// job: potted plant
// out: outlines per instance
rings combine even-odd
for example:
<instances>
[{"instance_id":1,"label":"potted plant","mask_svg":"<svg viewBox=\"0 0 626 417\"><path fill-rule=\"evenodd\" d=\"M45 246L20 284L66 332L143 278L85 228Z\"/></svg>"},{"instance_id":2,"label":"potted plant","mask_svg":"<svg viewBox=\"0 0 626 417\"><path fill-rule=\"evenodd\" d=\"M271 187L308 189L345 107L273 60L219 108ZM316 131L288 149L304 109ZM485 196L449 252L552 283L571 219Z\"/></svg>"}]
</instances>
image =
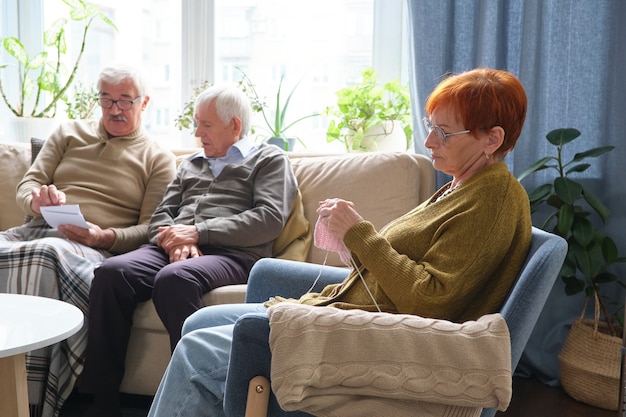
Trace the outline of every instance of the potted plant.
<instances>
[{"instance_id":1,"label":"potted plant","mask_svg":"<svg viewBox=\"0 0 626 417\"><path fill-rule=\"evenodd\" d=\"M174 119L174 125L180 130L189 130L194 128L194 115L195 101L199 94L208 88L212 84L205 80L198 86L193 89L189 99L185 102L182 109L180 114Z\"/></svg>"},{"instance_id":2,"label":"potted plant","mask_svg":"<svg viewBox=\"0 0 626 417\"><path fill-rule=\"evenodd\" d=\"M273 144L287 151L292 151L296 140L305 146L300 138L286 135L288 130L301 121L313 117L319 116L319 112L303 116L289 122L286 121L287 112L292 97L299 83L294 86L283 103L281 99L282 90L284 79L284 73L281 77L275 96L273 103L273 108L269 109L269 106L266 101L261 99L254 84L244 71L240 69L242 76L241 84L243 89L247 91L253 102L258 104L257 111L260 112L265 123L265 127L259 127L261 131L265 132L262 136L266 142Z\"/></svg>"},{"instance_id":3,"label":"potted plant","mask_svg":"<svg viewBox=\"0 0 626 417\"><path fill-rule=\"evenodd\" d=\"M94 85L86 86L83 83L79 82L73 87L74 93L71 95L66 95L64 99L66 106L66 113L69 119L88 119L92 117L97 107L99 94Z\"/></svg>"},{"instance_id":4,"label":"potted plant","mask_svg":"<svg viewBox=\"0 0 626 417\"><path fill-rule=\"evenodd\" d=\"M14 37L7 37L2 40L3 49L15 60L15 65L5 64L0 65L0 75L4 75L12 68L17 75L18 94L15 100L9 99L3 82L4 78L0 76L0 94L6 106L16 117L33 117L38 118L55 117L58 104L62 102L77 73L81 59L85 49L87 36L93 22L98 19L117 30L112 21L100 11L98 6L79 0L62 0L70 8L68 18L57 19L43 34L43 44L46 49L33 55L29 54L20 40ZM65 36L66 26L71 21L83 22L81 46L69 73L62 62L62 57L67 53Z\"/></svg>"},{"instance_id":5,"label":"potted plant","mask_svg":"<svg viewBox=\"0 0 626 417\"><path fill-rule=\"evenodd\" d=\"M256 134L258 129L263 130L264 134L258 135L269 143L274 144L287 151L292 150L294 142L300 138L287 137L287 131L297 123L305 119L320 115L318 114L312 114L301 117L289 123L286 122L286 115L290 102L291 98L294 93L297 86L292 89L284 103L281 100L281 93L284 77L281 77L275 99L275 106L272 111L272 118L269 114L269 106L266 102L258 93L255 85L244 71L238 68L242 75L242 79L237 84L240 89L247 95L251 102L253 111L261 114L266 127L251 126L251 133ZM203 83L194 89L188 101L185 103L181 112L175 119L175 126L180 130L192 128L194 123L194 110L195 100L199 94L212 84L205 80Z\"/></svg>"},{"instance_id":6,"label":"potted plant","mask_svg":"<svg viewBox=\"0 0 626 417\"><path fill-rule=\"evenodd\" d=\"M198 96L205 90L213 84L206 80L193 89L189 99L185 102L181 111L174 120L174 124L180 131L185 130L195 130L195 124L194 116L195 106L195 102ZM252 106L254 112L260 112L262 108L265 104L252 94L247 86L243 81L239 81L237 85L247 95L251 102ZM251 127L251 133L254 133L254 127Z\"/></svg>"},{"instance_id":7,"label":"potted plant","mask_svg":"<svg viewBox=\"0 0 626 417\"><path fill-rule=\"evenodd\" d=\"M381 150L390 150L385 146L381 145L380 140L394 133L399 135L399 145L391 149L404 151L410 148L412 141L411 103L408 87L400 85L396 79L381 86L378 85L378 76L374 69L369 67L362 70L362 83L340 89L337 93L337 105L326 108L325 114L331 118L327 131L327 141L331 142L337 140L343 143L347 152Z\"/></svg>"},{"instance_id":8,"label":"potted plant","mask_svg":"<svg viewBox=\"0 0 626 417\"><path fill-rule=\"evenodd\" d=\"M610 271L610 267L619 262L626 262L626 258L620 257L614 240L605 233L601 227L610 215L609 209L578 181L572 179L571 175L584 172L592 165L585 160L597 157L613 150L613 146L597 147L575 154L570 161L565 160L564 147L580 136L581 132L572 128L551 130L546 137L549 143L555 146L556 155L544 157L533 164L518 177L520 181L531 173L546 169L553 169L556 173L553 181L528 192L532 213L543 207L550 210L541 228L561 236L568 241L568 252L559 275L564 282L566 295L570 295L585 292L585 304L581 318L574 322L559 357L561 372L561 381L566 392L577 400L600 407L617 410L619 396L622 324L618 322L618 311L611 311L602 290L607 284L624 285L617 275ZM588 321L583 318L588 299L594 303L594 318Z\"/></svg>"}]
</instances>

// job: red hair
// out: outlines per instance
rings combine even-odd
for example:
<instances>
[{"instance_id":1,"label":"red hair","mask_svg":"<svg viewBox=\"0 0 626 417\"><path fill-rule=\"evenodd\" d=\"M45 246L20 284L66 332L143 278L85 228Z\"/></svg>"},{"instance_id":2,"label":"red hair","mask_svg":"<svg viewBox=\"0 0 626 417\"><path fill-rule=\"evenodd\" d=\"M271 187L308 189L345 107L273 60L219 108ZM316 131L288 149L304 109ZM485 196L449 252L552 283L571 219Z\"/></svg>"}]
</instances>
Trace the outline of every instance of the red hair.
<instances>
[{"instance_id":1,"label":"red hair","mask_svg":"<svg viewBox=\"0 0 626 417\"><path fill-rule=\"evenodd\" d=\"M426 101L425 110L430 116L437 107L448 105L458 113L465 128L472 131L481 130L488 130L496 126L501 126L505 133L504 142L496 153L502 156L512 150L521 133L526 114L527 104L527 99L525 91L519 79L508 71L485 68L479 68L447 77L437 85Z\"/></svg>"}]
</instances>

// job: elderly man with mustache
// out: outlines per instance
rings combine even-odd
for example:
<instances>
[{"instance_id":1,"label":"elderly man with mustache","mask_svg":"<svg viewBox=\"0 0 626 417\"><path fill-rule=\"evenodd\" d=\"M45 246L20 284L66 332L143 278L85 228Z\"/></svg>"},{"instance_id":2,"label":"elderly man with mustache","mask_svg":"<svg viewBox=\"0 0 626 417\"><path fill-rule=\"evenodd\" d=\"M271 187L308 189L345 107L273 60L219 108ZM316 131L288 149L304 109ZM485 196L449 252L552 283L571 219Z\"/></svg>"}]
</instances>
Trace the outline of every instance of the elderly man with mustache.
<instances>
[{"instance_id":1,"label":"elderly man with mustache","mask_svg":"<svg viewBox=\"0 0 626 417\"><path fill-rule=\"evenodd\" d=\"M0 292L27 294L61 299L77 306L85 313L94 269L106 258L133 250L148 242L148 223L168 184L175 176L175 162L173 154L150 139L142 126L142 114L150 100L143 79L137 70L126 66L111 66L101 72L97 84L102 115L101 120L72 120L59 125L46 141L36 159L18 186L17 201L32 221L0 233ZM27 358L30 402L38 406L44 417L56 416L82 370L87 330L85 325L79 333L47 350L34 351ZM78 204L89 226L85 228L67 224L53 228L41 217L41 206L60 206L66 204Z\"/></svg>"}]
</instances>

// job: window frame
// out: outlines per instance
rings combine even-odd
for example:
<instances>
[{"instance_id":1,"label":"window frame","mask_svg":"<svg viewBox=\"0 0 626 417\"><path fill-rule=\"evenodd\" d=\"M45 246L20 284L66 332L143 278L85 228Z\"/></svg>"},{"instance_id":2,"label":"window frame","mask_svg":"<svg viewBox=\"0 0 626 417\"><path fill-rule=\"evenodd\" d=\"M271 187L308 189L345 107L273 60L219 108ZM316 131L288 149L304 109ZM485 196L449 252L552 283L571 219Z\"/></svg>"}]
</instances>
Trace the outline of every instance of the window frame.
<instances>
[{"instance_id":1,"label":"window frame","mask_svg":"<svg viewBox=\"0 0 626 417\"><path fill-rule=\"evenodd\" d=\"M216 68L214 67L216 51L215 43L216 39L215 26L206 22L216 20L216 0L190 0L181 2L181 33L180 80L173 80L175 84L179 82L180 92L191 91L203 81L216 82ZM374 8L372 66L379 74L381 82L397 79L404 84L408 83L408 38L406 34L408 15L406 0L373 0ZM0 0L2 5L2 15L0 23L3 34L18 36L24 43L28 51L43 49L42 40L44 29L43 0ZM177 108L181 108L188 99L186 94L180 93ZM5 120L9 115L8 110L0 110L0 119ZM203 54L185 53L187 51L203 51ZM395 44L399 48L389 48ZM189 133L181 132L181 136Z\"/></svg>"},{"instance_id":2,"label":"window frame","mask_svg":"<svg viewBox=\"0 0 626 417\"><path fill-rule=\"evenodd\" d=\"M381 80L389 80L398 79L403 84L408 83L408 37L406 33L408 12L405 0L374 0L374 32L372 66L380 76ZM200 0L182 2L182 44L185 50L199 50L206 51L203 57L195 57L190 54L183 54L181 66L182 75L181 80L181 91L190 91L203 80L216 81L216 70L212 63L216 62L215 34L214 25L207 24L207 15L210 21L215 21L216 0ZM388 48L392 44L399 44L400 48ZM404 24L398 25L399 20Z\"/></svg>"}]
</instances>

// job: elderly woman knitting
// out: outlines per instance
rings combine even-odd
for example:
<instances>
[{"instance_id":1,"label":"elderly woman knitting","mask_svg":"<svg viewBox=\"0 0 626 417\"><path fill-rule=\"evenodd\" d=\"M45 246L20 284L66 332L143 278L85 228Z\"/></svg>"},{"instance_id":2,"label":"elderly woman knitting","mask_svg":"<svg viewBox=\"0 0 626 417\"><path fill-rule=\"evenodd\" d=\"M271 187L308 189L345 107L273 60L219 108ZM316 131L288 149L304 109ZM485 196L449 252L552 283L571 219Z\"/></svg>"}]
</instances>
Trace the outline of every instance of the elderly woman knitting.
<instances>
[{"instance_id":1,"label":"elderly woman knitting","mask_svg":"<svg viewBox=\"0 0 626 417\"><path fill-rule=\"evenodd\" d=\"M233 325L242 314L253 311L264 311L270 303L293 302L319 306L410 314L459 322L476 319L500 308L524 261L531 239L531 223L528 197L524 189L509 171L503 159L515 146L525 119L527 100L522 83L507 71L480 68L445 78L427 99L424 123L428 133L424 144L430 151L434 168L451 176L452 180L441 188L428 200L378 231L360 215L352 202L332 198L321 202L318 211L322 228L331 242L343 242L353 266L342 283L327 286L320 293L308 293L297 300L285 300L278 295L266 304L219 305L203 308L188 318L183 329L183 334L157 392L149 416L203 415L223 416L222 402L231 346ZM252 274L265 274L268 269L275 269L279 260L268 259L258 263ZM318 275L321 267L303 263L300 275Z\"/></svg>"}]
</instances>

